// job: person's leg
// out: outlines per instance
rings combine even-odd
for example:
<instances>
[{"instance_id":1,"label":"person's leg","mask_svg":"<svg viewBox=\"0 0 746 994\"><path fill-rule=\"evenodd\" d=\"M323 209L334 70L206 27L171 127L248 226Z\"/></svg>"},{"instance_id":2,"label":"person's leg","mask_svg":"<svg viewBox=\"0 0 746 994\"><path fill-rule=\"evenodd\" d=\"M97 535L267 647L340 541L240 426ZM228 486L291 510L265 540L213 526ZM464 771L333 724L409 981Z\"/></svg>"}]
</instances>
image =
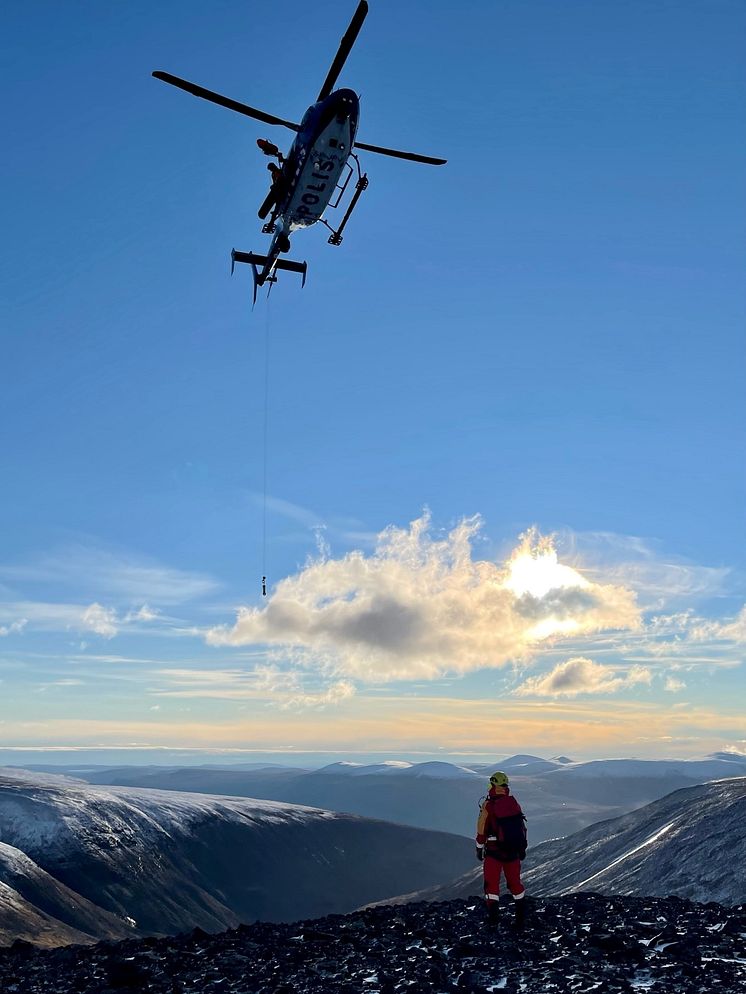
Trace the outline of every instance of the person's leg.
<instances>
[{"instance_id":1,"label":"person's leg","mask_svg":"<svg viewBox=\"0 0 746 994\"><path fill-rule=\"evenodd\" d=\"M522 927L525 921L525 888L521 882L520 873L521 865L520 860L516 859L502 865L505 873L507 886L513 896L516 910L515 921L517 927Z\"/></svg>"},{"instance_id":2,"label":"person's leg","mask_svg":"<svg viewBox=\"0 0 746 994\"><path fill-rule=\"evenodd\" d=\"M486 854L483 862L484 882L484 888L487 910L490 921L496 921L499 910L499 900L500 878L502 870L502 863L498 860Z\"/></svg>"}]
</instances>

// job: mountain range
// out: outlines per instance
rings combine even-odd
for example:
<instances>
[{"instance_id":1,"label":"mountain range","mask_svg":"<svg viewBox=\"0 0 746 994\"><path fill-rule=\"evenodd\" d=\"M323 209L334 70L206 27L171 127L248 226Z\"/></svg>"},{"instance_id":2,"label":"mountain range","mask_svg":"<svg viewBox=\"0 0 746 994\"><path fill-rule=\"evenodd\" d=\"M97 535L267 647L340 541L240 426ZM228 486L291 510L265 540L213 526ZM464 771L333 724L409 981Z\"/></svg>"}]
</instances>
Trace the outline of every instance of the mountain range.
<instances>
[{"instance_id":1,"label":"mountain range","mask_svg":"<svg viewBox=\"0 0 746 994\"><path fill-rule=\"evenodd\" d=\"M274 802L131 788L95 786L65 777L0 768L0 944L21 937L51 945L136 934L173 933L199 927L214 932L256 919L277 921L351 910L368 902L440 883L471 865L472 845L465 838L316 809Z\"/></svg>"},{"instance_id":2,"label":"mountain range","mask_svg":"<svg viewBox=\"0 0 746 994\"><path fill-rule=\"evenodd\" d=\"M371 764L336 762L318 770L251 765L247 768L206 766L196 767L68 767L75 776L92 783L248 797L319 807L416 827L454 833L473 838L479 800L486 792L488 775L496 768L505 770L529 820L532 844L564 836L595 823L620 815L662 797L674 790L719 778L746 775L746 755L719 752L702 760L653 760L615 759L576 763L562 755L551 759L519 754L487 764L456 765L445 762L414 763L397 760Z\"/></svg>"}]
</instances>

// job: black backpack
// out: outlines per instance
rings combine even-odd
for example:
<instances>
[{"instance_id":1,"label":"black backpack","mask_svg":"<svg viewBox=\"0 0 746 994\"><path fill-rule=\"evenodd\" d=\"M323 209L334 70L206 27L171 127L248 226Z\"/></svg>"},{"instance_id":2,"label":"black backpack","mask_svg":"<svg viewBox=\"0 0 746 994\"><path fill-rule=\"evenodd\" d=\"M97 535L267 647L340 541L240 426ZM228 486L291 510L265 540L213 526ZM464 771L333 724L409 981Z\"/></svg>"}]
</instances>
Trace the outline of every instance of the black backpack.
<instances>
[{"instance_id":1,"label":"black backpack","mask_svg":"<svg viewBox=\"0 0 746 994\"><path fill-rule=\"evenodd\" d=\"M517 859L525 859L527 847L527 840L526 817L521 813L502 817L498 817L494 815L488 798L488 834L498 837L496 842L487 842L487 850L494 852L502 861L509 861Z\"/></svg>"}]
</instances>

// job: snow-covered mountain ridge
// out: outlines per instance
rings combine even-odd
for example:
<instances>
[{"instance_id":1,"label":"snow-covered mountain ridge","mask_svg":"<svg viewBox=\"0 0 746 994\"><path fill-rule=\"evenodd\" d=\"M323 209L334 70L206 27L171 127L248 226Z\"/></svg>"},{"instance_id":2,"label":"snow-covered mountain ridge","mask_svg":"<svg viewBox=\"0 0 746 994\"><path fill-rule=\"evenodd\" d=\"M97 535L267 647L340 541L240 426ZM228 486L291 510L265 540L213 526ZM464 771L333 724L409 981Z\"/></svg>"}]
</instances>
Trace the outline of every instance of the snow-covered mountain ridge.
<instances>
[{"instance_id":1,"label":"snow-covered mountain ridge","mask_svg":"<svg viewBox=\"0 0 746 994\"><path fill-rule=\"evenodd\" d=\"M539 847L525 876L527 884L538 894L561 894L592 890L607 894L673 895L694 900L738 904L746 903L746 776L682 789L625 816L584 829L569 838L546 843Z\"/></svg>"},{"instance_id":2,"label":"snow-covered mountain ridge","mask_svg":"<svg viewBox=\"0 0 746 994\"><path fill-rule=\"evenodd\" d=\"M77 845L103 853L126 850L133 856L178 831L186 831L204 819L216 816L247 825L293 823L305 825L312 821L334 819L340 815L329 811L271 801L242 799L148 789L94 786L65 776L62 781L51 775L28 774L0 768L0 835L27 853L65 851L71 844L70 834L73 830Z\"/></svg>"},{"instance_id":3,"label":"snow-covered mountain ridge","mask_svg":"<svg viewBox=\"0 0 746 994\"><path fill-rule=\"evenodd\" d=\"M421 880L425 886L447 879L451 868L467 869L472 845L462 837L413 829L348 815L276 802L132 788L92 786L79 780L0 769L0 842L4 844L0 872L0 942L34 931L23 927L22 912L52 916L56 921L43 930L51 941L56 927L61 941L70 941L69 929L96 938L132 933L170 933L199 926L214 932L252 919L287 920L301 916L346 911L375 898L382 899L401 891L401 879ZM101 912L99 930L91 906Z\"/></svg>"},{"instance_id":4,"label":"snow-covered mountain ridge","mask_svg":"<svg viewBox=\"0 0 746 994\"><path fill-rule=\"evenodd\" d=\"M531 822L533 843L568 834L601 820L618 816L680 788L712 779L746 774L746 755L722 752L701 760L610 760L574 763L563 755L550 760L523 754L504 758L489 765L456 765L445 762L412 763L401 759L369 764L345 761L314 770L266 766L249 769L220 767L163 767L69 768L89 782L268 799L351 813L417 827L453 832L472 838L479 799L486 793L488 774L498 767L507 771Z\"/></svg>"}]
</instances>

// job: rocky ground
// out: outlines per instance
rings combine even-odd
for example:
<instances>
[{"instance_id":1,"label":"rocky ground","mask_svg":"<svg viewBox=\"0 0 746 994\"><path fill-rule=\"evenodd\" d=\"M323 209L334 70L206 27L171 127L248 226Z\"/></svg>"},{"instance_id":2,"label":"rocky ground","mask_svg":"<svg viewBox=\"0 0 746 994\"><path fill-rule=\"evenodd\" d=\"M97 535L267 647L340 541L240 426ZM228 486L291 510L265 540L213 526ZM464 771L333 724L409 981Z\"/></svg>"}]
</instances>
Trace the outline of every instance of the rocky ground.
<instances>
[{"instance_id":1,"label":"rocky ground","mask_svg":"<svg viewBox=\"0 0 746 994\"><path fill-rule=\"evenodd\" d=\"M187 935L41 950L19 942L0 953L0 990L5 994L107 994L129 990L165 994L321 994L435 994L503 991L519 994L648 992L652 994L746 991L746 908L694 903L675 898L635 898L582 894L531 901L525 930L515 931L511 904L503 908L500 924L487 926L480 901L472 900L367 909L358 913L284 925L257 923L212 936L198 930Z\"/></svg>"}]
</instances>

